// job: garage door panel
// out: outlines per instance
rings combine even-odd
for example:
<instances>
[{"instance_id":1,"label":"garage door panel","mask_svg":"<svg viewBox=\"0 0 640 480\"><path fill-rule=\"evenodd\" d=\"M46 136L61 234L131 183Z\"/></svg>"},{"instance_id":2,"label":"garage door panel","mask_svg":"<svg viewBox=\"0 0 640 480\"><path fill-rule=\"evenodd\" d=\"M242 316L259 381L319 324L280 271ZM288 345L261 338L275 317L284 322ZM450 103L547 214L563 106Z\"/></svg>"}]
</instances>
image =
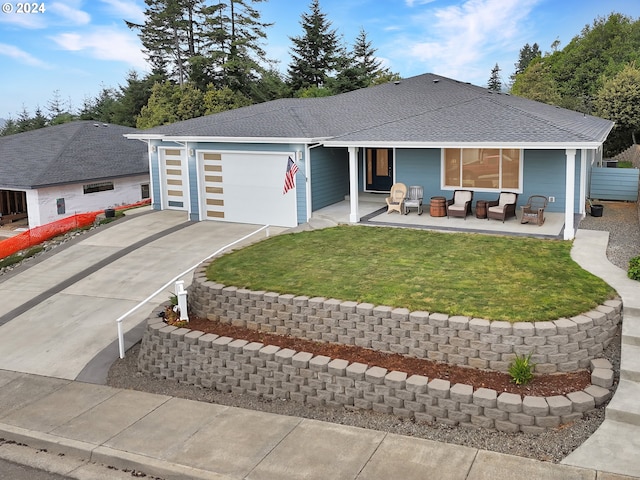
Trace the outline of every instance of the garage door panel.
<instances>
[{"instance_id":1,"label":"garage door panel","mask_svg":"<svg viewBox=\"0 0 640 480\"><path fill-rule=\"evenodd\" d=\"M297 225L295 190L290 191L284 196L282 192L289 153L255 152L242 153L234 152L226 152L219 154L203 152L200 158L203 187L202 196L204 217L242 223L266 224L291 227Z\"/></svg>"}]
</instances>

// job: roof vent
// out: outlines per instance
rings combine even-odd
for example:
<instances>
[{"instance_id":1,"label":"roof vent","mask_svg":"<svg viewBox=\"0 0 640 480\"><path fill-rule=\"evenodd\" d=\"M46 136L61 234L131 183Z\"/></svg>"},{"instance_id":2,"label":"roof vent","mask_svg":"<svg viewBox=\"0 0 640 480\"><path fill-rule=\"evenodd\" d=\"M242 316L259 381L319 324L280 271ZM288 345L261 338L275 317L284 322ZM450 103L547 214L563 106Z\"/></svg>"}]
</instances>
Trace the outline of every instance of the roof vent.
<instances>
[{"instance_id":1,"label":"roof vent","mask_svg":"<svg viewBox=\"0 0 640 480\"><path fill-rule=\"evenodd\" d=\"M400 80L395 80L394 83L396 85L400 84Z\"/></svg>"},{"instance_id":2,"label":"roof vent","mask_svg":"<svg viewBox=\"0 0 640 480\"><path fill-rule=\"evenodd\" d=\"M101 126L97 123L94 123L93 125L94 127L98 127Z\"/></svg>"},{"instance_id":3,"label":"roof vent","mask_svg":"<svg viewBox=\"0 0 640 480\"><path fill-rule=\"evenodd\" d=\"M434 79L433 81L434 85L435 83L439 83L439 79Z\"/></svg>"},{"instance_id":4,"label":"roof vent","mask_svg":"<svg viewBox=\"0 0 640 480\"><path fill-rule=\"evenodd\" d=\"M109 125L107 123L103 123L103 127L108 127Z\"/></svg>"}]
</instances>

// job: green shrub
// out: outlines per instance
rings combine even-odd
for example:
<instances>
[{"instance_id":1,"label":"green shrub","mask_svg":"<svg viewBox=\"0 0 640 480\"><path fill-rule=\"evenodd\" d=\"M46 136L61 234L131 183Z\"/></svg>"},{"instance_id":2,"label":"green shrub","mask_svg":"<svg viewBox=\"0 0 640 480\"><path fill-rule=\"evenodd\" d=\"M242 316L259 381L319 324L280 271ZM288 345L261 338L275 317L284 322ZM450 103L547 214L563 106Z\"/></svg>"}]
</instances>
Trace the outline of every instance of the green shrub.
<instances>
[{"instance_id":1,"label":"green shrub","mask_svg":"<svg viewBox=\"0 0 640 480\"><path fill-rule=\"evenodd\" d=\"M37 246L31 248L26 251L19 252L15 254L11 255L0 260L0 268L10 266L19 263L25 259L31 257L45 249L41 246Z\"/></svg>"},{"instance_id":2,"label":"green shrub","mask_svg":"<svg viewBox=\"0 0 640 480\"><path fill-rule=\"evenodd\" d=\"M617 165L618 168L634 168L632 162L628 161L619 161Z\"/></svg>"},{"instance_id":3,"label":"green shrub","mask_svg":"<svg viewBox=\"0 0 640 480\"><path fill-rule=\"evenodd\" d=\"M640 256L637 256L629 260L628 277L632 279L640 281Z\"/></svg>"},{"instance_id":4,"label":"green shrub","mask_svg":"<svg viewBox=\"0 0 640 480\"><path fill-rule=\"evenodd\" d=\"M530 362L531 354L525 357L524 355L520 356L516 355L516 357L509 368L509 373L511 376L513 382L517 385L525 385L533 379L532 369L536 365Z\"/></svg>"}]
</instances>

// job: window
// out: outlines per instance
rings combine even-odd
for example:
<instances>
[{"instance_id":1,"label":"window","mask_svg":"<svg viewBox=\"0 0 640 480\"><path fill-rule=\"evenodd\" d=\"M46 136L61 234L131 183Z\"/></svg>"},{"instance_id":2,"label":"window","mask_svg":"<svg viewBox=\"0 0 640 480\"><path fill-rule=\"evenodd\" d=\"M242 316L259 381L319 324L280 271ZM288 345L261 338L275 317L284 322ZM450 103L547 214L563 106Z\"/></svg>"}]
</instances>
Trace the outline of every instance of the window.
<instances>
[{"instance_id":1,"label":"window","mask_svg":"<svg viewBox=\"0 0 640 480\"><path fill-rule=\"evenodd\" d=\"M97 183L87 184L83 186L84 194L94 193L102 191L114 190L114 186L113 182L101 182Z\"/></svg>"},{"instance_id":2,"label":"window","mask_svg":"<svg viewBox=\"0 0 640 480\"><path fill-rule=\"evenodd\" d=\"M445 149L443 157L443 171L444 187L461 188L493 189L498 190L505 189L520 190L521 149L471 149Z\"/></svg>"}]
</instances>

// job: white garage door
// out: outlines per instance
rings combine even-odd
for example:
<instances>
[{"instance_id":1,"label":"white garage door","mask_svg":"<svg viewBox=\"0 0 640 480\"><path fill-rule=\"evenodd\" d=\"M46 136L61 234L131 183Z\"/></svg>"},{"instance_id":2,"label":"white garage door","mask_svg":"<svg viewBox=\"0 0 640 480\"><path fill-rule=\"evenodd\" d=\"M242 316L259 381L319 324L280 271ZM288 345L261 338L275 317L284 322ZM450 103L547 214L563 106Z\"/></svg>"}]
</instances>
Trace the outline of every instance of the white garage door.
<instances>
[{"instance_id":1,"label":"white garage door","mask_svg":"<svg viewBox=\"0 0 640 480\"><path fill-rule=\"evenodd\" d=\"M186 190L186 161L183 157L183 150L179 149L160 149L161 161L161 175L162 179L161 184L163 185L162 206L163 209L169 209L186 210L188 205Z\"/></svg>"},{"instance_id":2,"label":"white garage door","mask_svg":"<svg viewBox=\"0 0 640 480\"><path fill-rule=\"evenodd\" d=\"M296 204L296 195L295 188L283 195L283 189L287 162L292 153L254 152L207 152L201 151L198 155L200 167L201 189L201 218L234 222L292 227L297 225Z\"/></svg>"}]
</instances>

